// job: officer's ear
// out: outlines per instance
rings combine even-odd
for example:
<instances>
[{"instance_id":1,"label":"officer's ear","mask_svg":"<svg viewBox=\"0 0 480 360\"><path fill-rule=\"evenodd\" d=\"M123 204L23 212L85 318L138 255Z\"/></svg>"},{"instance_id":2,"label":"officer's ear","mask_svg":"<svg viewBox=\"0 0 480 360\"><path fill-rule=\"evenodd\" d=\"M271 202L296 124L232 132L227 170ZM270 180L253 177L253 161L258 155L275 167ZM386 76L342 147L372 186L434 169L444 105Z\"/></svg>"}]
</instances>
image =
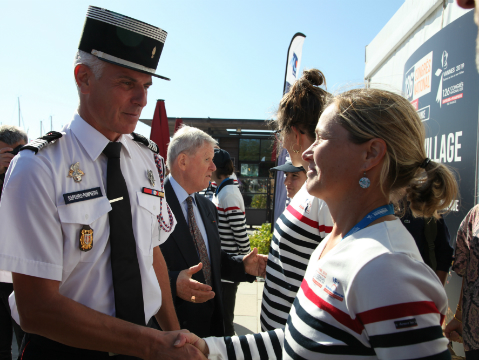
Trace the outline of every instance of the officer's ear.
<instances>
[{"instance_id":1,"label":"officer's ear","mask_svg":"<svg viewBox=\"0 0 480 360\"><path fill-rule=\"evenodd\" d=\"M75 67L74 71L74 75L77 86L82 94L88 94L90 91L91 80L94 75L93 74L89 67L83 64L79 64Z\"/></svg>"}]
</instances>

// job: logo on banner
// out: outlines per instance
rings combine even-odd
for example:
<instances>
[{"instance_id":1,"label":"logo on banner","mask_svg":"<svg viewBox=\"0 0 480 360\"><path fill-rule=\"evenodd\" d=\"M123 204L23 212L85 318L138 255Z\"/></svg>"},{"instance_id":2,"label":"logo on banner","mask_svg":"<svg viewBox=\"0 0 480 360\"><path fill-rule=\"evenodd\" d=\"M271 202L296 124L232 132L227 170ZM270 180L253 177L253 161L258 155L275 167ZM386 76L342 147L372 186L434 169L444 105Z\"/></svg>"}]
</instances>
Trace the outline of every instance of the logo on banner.
<instances>
[{"instance_id":1,"label":"logo on banner","mask_svg":"<svg viewBox=\"0 0 480 360\"><path fill-rule=\"evenodd\" d=\"M292 73L295 78L296 78L297 67L298 63L298 58L296 54L294 52L293 55L291 62L292 68Z\"/></svg>"},{"instance_id":2,"label":"logo on banner","mask_svg":"<svg viewBox=\"0 0 480 360\"><path fill-rule=\"evenodd\" d=\"M418 111L418 101L417 99L431 92L432 70L432 58L433 52L430 52L421 59L405 73L405 91L407 99L412 103Z\"/></svg>"},{"instance_id":3,"label":"logo on banner","mask_svg":"<svg viewBox=\"0 0 480 360\"><path fill-rule=\"evenodd\" d=\"M453 85L443 88L443 81L450 80L456 76L464 73L464 63L458 65L448 69L448 52L443 50L441 61L443 70L438 68L435 73L436 76L441 76L440 79L436 97L436 102L439 103L440 109L444 103L449 105L456 103L456 100L463 98L463 93L464 85L463 80Z\"/></svg>"},{"instance_id":4,"label":"logo on banner","mask_svg":"<svg viewBox=\"0 0 480 360\"><path fill-rule=\"evenodd\" d=\"M442 56L441 62L442 64L443 69L446 70L448 65L448 61L447 63L448 57L448 53L447 51L443 51Z\"/></svg>"}]
</instances>

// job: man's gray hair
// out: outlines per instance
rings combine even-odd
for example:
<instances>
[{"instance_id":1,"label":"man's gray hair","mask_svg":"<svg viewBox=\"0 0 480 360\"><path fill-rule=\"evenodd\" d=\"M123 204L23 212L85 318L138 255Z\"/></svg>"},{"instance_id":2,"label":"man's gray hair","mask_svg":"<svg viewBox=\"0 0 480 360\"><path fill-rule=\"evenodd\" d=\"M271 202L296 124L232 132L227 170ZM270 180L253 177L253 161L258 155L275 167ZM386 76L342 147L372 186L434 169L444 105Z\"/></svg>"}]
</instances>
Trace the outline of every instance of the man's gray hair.
<instances>
[{"instance_id":1,"label":"man's gray hair","mask_svg":"<svg viewBox=\"0 0 480 360\"><path fill-rule=\"evenodd\" d=\"M1 141L9 145L13 145L17 143L22 140L26 143L28 143L28 136L25 131L18 127L13 125L1 125L0 128L0 141Z\"/></svg>"},{"instance_id":2,"label":"man's gray hair","mask_svg":"<svg viewBox=\"0 0 480 360\"><path fill-rule=\"evenodd\" d=\"M75 57L74 64L74 69L77 65L81 64L85 65L89 67L93 73L96 79L100 78L103 72L106 62L101 60L97 57L82 50L78 50Z\"/></svg>"},{"instance_id":3,"label":"man's gray hair","mask_svg":"<svg viewBox=\"0 0 480 360\"><path fill-rule=\"evenodd\" d=\"M172 169L172 166L177 157L182 153L188 154L189 156L194 155L195 151L201 147L206 143L210 144L213 146L217 146L217 141L209 135L203 131L197 128L185 125L183 125L174 135L168 146L167 155L167 165L170 170Z\"/></svg>"}]
</instances>

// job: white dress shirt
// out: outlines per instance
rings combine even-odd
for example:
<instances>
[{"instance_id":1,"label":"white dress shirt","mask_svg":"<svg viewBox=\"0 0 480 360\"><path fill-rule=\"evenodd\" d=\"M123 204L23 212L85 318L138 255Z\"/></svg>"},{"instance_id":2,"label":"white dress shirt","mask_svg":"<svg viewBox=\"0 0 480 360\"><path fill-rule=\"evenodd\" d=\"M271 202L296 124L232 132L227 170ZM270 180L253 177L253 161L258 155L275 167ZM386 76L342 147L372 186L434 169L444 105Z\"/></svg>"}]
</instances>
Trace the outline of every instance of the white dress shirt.
<instances>
[{"instance_id":1,"label":"white dress shirt","mask_svg":"<svg viewBox=\"0 0 480 360\"><path fill-rule=\"evenodd\" d=\"M21 151L13 160L6 175L0 208L0 269L60 282L59 293L86 306L105 314L115 316L114 297L110 256L110 228L108 214L112 207L106 196L107 157L102 153L109 140L82 119L79 115L75 115L71 123L65 126L62 138L35 153L28 150ZM123 175L128 189L132 214L133 230L137 245L137 255L141 275L146 323L161 307L161 291L153 267L153 249L165 241L171 232L167 233L159 229L157 217L160 213L160 198L142 192L143 187L163 191L151 150L132 140L131 135L122 135L118 141L122 143L120 162ZM67 204L63 195L96 188L100 190L101 196ZM93 248L86 252L79 250L80 231L85 224L93 228ZM77 162L84 173L81 182L76 182L68 176L70 166ZM13 318L19 323L14 294L9 298ZM150 182L146 175L150 169L155 177L155 187ZM162 213L167 214L166 201L162 201Z\"/></svg>"},{"instance_id":2,"label":"white dress shirt","mask_svg":"<svg viewBox=\"0 0 480 360\"><path fill-rule=\"evenodd\" d=\"M210 253L208 243L208 238L203 222L202 218L197 206L195 198L195 193L189 195L178 182L177 182L170 173L169 177L170 183L181 206L183 214L188 225L189 224L188 213L188 204L186 200L190 196L192 197L193 201L192 201L195 219L198 227L202 235L207 251L209 259L210 261Z\"/></svg>"}]
</instances>

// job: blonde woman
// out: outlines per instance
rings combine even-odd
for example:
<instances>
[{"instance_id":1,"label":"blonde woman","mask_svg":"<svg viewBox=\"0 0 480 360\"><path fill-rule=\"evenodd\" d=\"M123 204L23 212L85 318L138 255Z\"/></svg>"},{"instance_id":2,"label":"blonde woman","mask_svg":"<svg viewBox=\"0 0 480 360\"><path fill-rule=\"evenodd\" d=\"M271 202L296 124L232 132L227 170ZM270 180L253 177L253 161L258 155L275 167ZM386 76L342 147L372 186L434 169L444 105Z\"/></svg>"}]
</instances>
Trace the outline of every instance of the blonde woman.
<instances>
[{"instance_id":1,"label":"blonde woman","mask_svg":"<svg viewBox=\"0 0 480 360\"><path fill-rule=\"evenodd\" d=\"M313 252L305 276L290 313L285 330L275 330L259 334L235 337L199 339L192 334L179 335L177 347L187 340L194 344L212 359L402 359L451 359L447 347L448 341L443 335L441 327L447 308L447 298L442 285L435 273L423 261L413 238L394 214L393 204L405 193L415 216L436 216L457 197L457 185L451 172L443 165L427 159L424 148L424 128L415 110L405 98L389 92L373 89L359 89L346 92L334 98L322 114L316 129L316 140L303 156L308 163L307 186L309 193L326 200L335 223L332 232Z\"/></svg>"}]
</instances>

